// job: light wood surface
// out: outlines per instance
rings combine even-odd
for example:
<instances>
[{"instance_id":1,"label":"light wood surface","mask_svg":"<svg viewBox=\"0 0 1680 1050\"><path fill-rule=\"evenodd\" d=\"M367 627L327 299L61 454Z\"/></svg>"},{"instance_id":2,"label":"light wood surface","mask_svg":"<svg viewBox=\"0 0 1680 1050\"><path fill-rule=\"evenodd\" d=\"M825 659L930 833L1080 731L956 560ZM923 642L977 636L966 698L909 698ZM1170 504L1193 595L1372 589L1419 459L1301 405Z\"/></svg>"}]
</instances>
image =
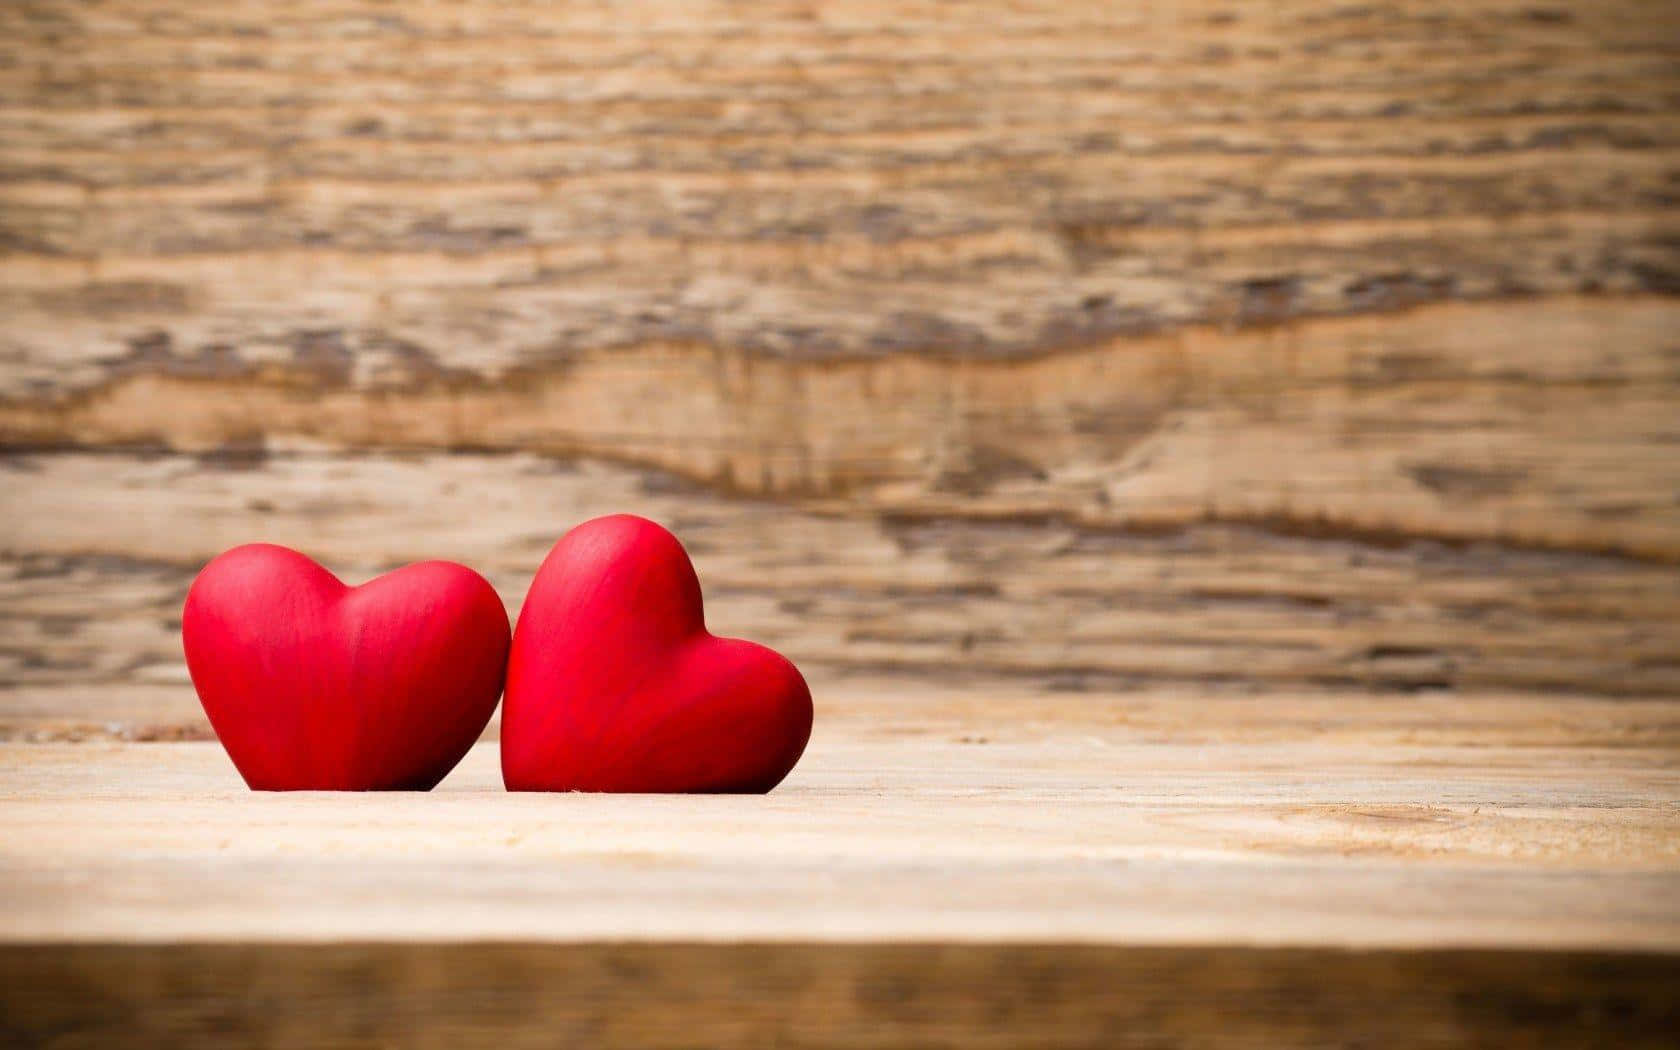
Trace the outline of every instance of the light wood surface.
<instances>
[{"instance_id":1,"label":"light wood surface","mask_svg":"<svg viewBox=\"0 0 1680 1050\"><path fill-rule=\"evenodd\" d=\"M0 1044L527 1045L659 1046L1660 1045L1680 1024L1680 352L1680 8L1655 0L1318 3L1240 0L1131 5L1002 0L828 4L661 0L598 4L114 1L0 5ZM195 571L223 548L260 539L296 545L354 581L417 558L455 558L486 572L515 613L532 570L565 528L619 510L658 518L695 554L712 627L785 650L817 686L818 725L808 760L768 799L512 798L496 791L493 734L434 797L251 796L210 738L179 659L178 606Z\"/></svg>"},{"instance_id":2,"label":"light wood surface","mask_svg":"<svg viewBox=\"0 0 1680 1050\"><path fill-rule=\"evenodd\" d=\"M0 936L13 941L619 940L1068 941L1118 944L1680 950L1680 706L1671 701L1604 702L1482 697L1365 702L1366 716L1320 698L1116 697L1050 706L1036 698L954 692L920 698L883 688L818 694L818 728L805 761L771 796L736 798L503 794L492 744L481 744L435 794L260 794L247 792L216 743L5 744L0 770Z\"/></svg>"},{"instance_id":3,"label":"light wood surface","mask_svg":"<svg viewBox=\"0 0 1680 1050\"><path fill-rule=\"evenodd\" d=\"M0 744L0 1041L21 1047L386 1046L808 1047L1171 1046L1664 1047L1680 1021L1680 702L1501 695L1048 695L882 682L818 688L818 728L805 762L769 797L515 796L498 790L494 745L486 742L432 795L255 794L245 790L217 744L101 741Z\"/></svg>"}]
</instances>

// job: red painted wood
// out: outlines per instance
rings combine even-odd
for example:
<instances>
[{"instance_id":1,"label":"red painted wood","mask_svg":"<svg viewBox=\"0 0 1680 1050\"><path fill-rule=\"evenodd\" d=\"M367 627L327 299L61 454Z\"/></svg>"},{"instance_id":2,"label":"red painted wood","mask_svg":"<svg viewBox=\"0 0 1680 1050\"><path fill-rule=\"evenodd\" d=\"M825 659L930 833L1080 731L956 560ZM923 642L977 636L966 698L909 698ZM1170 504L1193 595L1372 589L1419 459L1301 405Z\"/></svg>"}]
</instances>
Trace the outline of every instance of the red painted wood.
<instances>
[{"instance_id":1,"label":"red painted wood","mask_svg":"<svg viewBox=\"0 0 1680 1050\"><path fill-rule=\"evenodd\" d=\"M507 613L490 583L465 566L439 561L420 562L351 589L314 561L285 547L257 543L232 549L208 563L189 590L183 615L183 638L189 672L210 721L246 783L261 790L429 790L458 763L489 722L502 689L510 637Z\"/></svg>"},{"instance_id":2,"label":"red painted wood","mask_svg":"<svg viewBox=\"0 0 1680 1050\"><path fill-rule=\"evenodd\" d=\"M705 630L699 581L684 549L672 533L645 518L617 515L589 521L567 533L553 548L534 579L514 633L501 730L503 777L509 790L636 792L768 792L792 770L809 740L813 714L809 688L793 664L768 648L746 641L714 637Z\"/></svg>"}]
</instances>

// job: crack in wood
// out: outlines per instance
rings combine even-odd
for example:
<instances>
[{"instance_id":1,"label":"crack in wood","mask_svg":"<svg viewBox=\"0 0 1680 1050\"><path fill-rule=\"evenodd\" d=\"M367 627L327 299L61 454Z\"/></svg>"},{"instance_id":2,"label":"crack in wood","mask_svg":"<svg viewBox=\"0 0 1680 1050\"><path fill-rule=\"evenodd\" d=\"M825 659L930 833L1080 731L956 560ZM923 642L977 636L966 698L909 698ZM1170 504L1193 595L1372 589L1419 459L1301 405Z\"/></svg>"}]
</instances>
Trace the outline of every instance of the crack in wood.
<instances>
[{"instance_id":1,"label":"crack in wood","mask_svg":"<svg viewBox=\"0 0 1680 1050\"><path fill-rule=\"evenodd\" d=\"M1608 552L1666 561L1680 559L1680 505L1672 501L1674 409L1680 379L1669 351L1677 306L1665 297L1419 307L1398 315L1297 322L1268 332L1195 329L1007 362L917 355L802 363L722 348L671 344L572 355L561 368L527 368L495 378L439 370L418 348L401 349L421 384L403 389L359 389L346 376L372 345L349 351L334 332L298 335L281 363L219 379L192 363L175 376L166 340L142 345L136 362L94 389L43 400L0 400L0 443L16 448L158 448L199 452L227 466L255 465L286 448L528 450L563 458L594 457L667 472L721 492L912 515L1068 520L1085 526L1142 529L1224 521L1252 523L1281 532L1402 543L1418 538Z\"/></svg>"}]
</instances>

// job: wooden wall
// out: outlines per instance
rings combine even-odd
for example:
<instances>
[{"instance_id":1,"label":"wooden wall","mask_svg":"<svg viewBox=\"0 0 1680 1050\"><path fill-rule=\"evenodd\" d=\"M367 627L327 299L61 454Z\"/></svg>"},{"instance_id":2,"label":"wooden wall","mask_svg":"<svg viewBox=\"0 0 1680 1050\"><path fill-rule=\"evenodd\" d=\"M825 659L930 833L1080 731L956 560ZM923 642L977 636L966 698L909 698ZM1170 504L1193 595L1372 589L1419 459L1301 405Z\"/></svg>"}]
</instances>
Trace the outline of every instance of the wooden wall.
<instances>
[{"instance_id":1,"label":"wooden wall","mask_svg":"<svg viewBox=\"0 0 1680 1050\"><path fill-rule=\"evenodd\" d=\"M1092 3L919 0L835 4L675 0L588 4L35 0L0 7L0 734L104 732L198 724L178 656L177 605L196 568L222 548L256 538L296 544L352 578L413 557L457 557L487 571L515 609L534 565L559 532L598 512L638 510L676 527L700 563L714 627L780 645L815 676L1018 682L1031 689L1547 690L1610 696L1680 693L1680 6L1662 0Z\"/></svg>"}]
</instances>

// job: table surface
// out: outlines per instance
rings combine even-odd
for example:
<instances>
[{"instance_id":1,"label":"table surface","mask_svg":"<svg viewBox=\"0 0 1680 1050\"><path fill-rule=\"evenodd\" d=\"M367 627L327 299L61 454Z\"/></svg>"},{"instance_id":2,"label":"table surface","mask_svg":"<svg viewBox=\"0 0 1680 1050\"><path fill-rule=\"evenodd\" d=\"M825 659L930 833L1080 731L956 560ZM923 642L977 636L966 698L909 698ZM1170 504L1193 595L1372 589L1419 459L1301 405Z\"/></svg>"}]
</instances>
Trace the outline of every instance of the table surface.
<instances>
[{"instance_id":1,"label":"table surface","mask_svg":"<svg viewBox=\"0 0 1680 1050\"><path fill-rule=\"evenodd\" d=\"M493 737L480 744L434 794L249 793L215 742L17 742L0 745L0 936L11 942L519 941L1080 942L1126 944L1680 950L1680 702L1491 694L1366 696L1172 693L1032 695L864 684L820 689L817 730L802 765L769 797L514 795L501 791Z\"/></svg>"}]
</instances>

